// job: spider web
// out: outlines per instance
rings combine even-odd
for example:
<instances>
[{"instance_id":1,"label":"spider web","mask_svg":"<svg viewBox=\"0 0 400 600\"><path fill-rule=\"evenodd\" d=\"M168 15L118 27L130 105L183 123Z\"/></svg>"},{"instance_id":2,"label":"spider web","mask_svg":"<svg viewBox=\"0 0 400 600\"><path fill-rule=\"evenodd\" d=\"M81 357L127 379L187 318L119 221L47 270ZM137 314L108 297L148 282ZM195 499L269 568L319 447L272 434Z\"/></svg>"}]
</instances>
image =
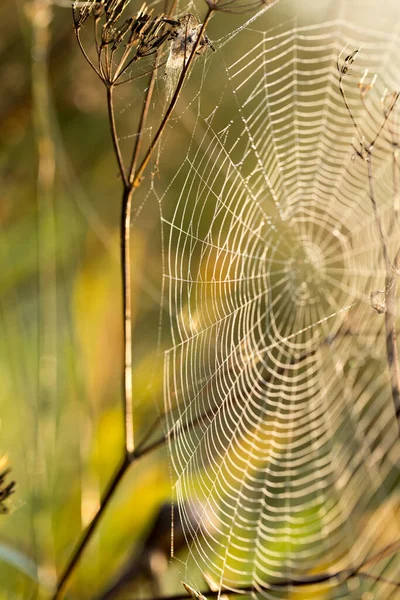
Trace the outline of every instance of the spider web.
<instances>
[{"instance_id":1,"label":"spider web","mask_svg":"<svg viewBox=\"0 0 400 600\"><path fill-rule=\"evenodd\" d=\"M165 354L165 397L177 497L190 549L186 576L190 582L193 562L221 588L236 590L251 587L267 597L285 597L292 592L265 589L275 582L314 574L355 568L364 563L363 575L347 581L335 580L301 597L395 598L399 566L395 551L374 560L380 551L399 540L398 463L399 457L398 428L392 401L385 345L384 317L371 308L370 293L384 288L385 272L380 242L370 198L366 163L356 155L359 143L339 91L336 61L343 48L363 48L345 85L352 110L367 139L373 139L383 118L380 98L385 88L399 89L399 37L367 31L340 20L310 26L251 33L251 47L236 60L225 59L223 97L215 109L205 114L200 104L189 149L175 179L182 183L172 213L164 199L172 190L159 194L165 253L164 279L168 296L172 344ZM389 132L385 130L374 156L373 188L393 258L397 248L397 178ZM357 84L365 68L379 76L363 107ZM188 512L197 514L196 527Z\"/></svg>"}]
</instances>

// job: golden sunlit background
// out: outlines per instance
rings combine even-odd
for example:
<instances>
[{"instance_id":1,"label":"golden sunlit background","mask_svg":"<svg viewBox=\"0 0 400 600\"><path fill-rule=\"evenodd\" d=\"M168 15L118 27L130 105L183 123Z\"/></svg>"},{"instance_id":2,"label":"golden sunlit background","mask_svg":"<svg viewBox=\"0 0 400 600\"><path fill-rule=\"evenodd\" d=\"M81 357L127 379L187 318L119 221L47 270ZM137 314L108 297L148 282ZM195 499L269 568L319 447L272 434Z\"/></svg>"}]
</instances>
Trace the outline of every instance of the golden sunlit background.
<instances>
[{"instance_id":1,"label":"golden sunlit background","mask_svg":"<svg viewBox=\"0 0 400 600\"><path fill-rule=\"evenodd\" d=\"M8 502L9 515L0 515L0 599L48 598L82 531L99 507L101 494L123 455L121 282L119 258L120 236L121 183L111 142L104 88L83 57L75 39L69 2L40 0L7 0L0 5L0 274L0 455L12 470L9 477L16 481L15 492ZM359 26L394 32L400 11L395 0L380 2L319 2L282 0L241 32L242 25L254 15L217 13L206 30L216 49L198 58L171 120L134 198L131 242L134 433L138 444L159 416L152 440L164 433L164 350L171 346L169 304L163 284L167 257L161 235L159 191L168 188L162 199L164 215L172 215L183 183L179 171L189 143L202 143L193 136L199 115L211 115L225 95L227 65L247 53L254 42L254 31L276 31L336 18L348 19ZM66 598L94 598L112 578L146 532L163 502L175 500L169 452L165 445L148 454L129 469L71 581ZM145 64L137 71L144 76L118 89L116 101L117 126L123 151L128 155L134 141L147 78ZM166 106L164 67L160 67L145 140L150 140L157 119ZM182 554L178 554L161 580L160 594L182 592ZM238 108L233 95L212 125L220 128ZM144 580L128 597L151 597L153 587ZM201 20L206 11L206 4L200 0L190 8ZM84 30L83 39L89 48L92 32ZM222 44L236 30L235 43ZM131 0L134 13L142 2Z\"/></svg>"}]
</instances>

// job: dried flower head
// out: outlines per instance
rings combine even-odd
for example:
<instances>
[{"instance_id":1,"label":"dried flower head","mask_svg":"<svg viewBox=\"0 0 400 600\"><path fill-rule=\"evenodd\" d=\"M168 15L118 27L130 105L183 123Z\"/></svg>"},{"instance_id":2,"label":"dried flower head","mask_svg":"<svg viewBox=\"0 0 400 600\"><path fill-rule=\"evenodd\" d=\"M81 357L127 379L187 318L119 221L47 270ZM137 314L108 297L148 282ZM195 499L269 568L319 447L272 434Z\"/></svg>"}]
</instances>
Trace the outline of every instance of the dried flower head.
<instances>
[{"instance_id":1,"label":"dried flower head","mask_svg":"<svg viewBox=\"0 0 400 600\"><path fill-rule=\"evenodd\" d=\"M271 7L280 0L210 0L204 0L209 7L209 8L215 11L219 11L235 13L243 13L248 12L255 9L265 7Z\"/></svg>"},{"instance_id":2,"label":"dried flower head","mask_svg":"<svg viewBox=\"0 0 400 600\"><path fill-rule=\"evenodd\" d=\"M126 10L131 0L101 0L97 2L91 0L83 6L75 2L73 6L73 21L78 42L85 57L99 76L108 87L115 84L137 60L155 53L163 43L172 38L180 22L171 20L162 15L154 16L145 3L141 7L135 16L126 16ZM87 50L83 46L80 36L80 30L89 18L95 22L93 30L95 39L94 47L97 51L94 59L92 59L93 49Z\"/></svg>"},{"instance_id":3,"label":"dried flower head","mask_svg":"<svg viewBox=\"0 0 400 600\"><path fill-rule=\"evenodd\" d=\"M94 8L95 2L88 2L83 6L78 5L78 1L75 1L72 6L72 10L74 26L76 30L81 28L86 21L92 14Z\"/></svg>"},{"instance_id":4,"label":"dried flower head","mask_svg":"<svg viewBox=\"0 0 400 600\"><path fill-rule=\"evenodd\" d=\"M8 508L6 504L7 499L14 493L15 489L15 482L11 481L10 483L6 484L5 480L11 469L4 469L0 474L0 514L8 514Z\"/></svg>"}]
</instances>

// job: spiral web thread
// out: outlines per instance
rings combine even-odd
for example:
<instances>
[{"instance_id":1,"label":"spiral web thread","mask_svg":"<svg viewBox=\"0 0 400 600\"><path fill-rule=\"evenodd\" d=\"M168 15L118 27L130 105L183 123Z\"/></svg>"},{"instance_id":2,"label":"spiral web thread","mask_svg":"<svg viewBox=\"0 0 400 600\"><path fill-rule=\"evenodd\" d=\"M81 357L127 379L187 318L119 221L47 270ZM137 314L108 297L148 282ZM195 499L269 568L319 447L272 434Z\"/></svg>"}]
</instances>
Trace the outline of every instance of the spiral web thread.
<instances>
[{"instance_id":1,"label":"spiral web thread","mask_svg":"<svg viewBox=\"0 0 400 600\"><path fill-rule=\"evenodd\" d=\"M380 241L369 196L366 162L356 156L352 144L360 145L339 91L336 60L343 47L363 49L344 85L352 110L367 139L372 139L383 119L380 98L384 88L397 91L400 85L400 40L396 36L369 32L337 20L312 26L272 32L251 31L251 47L239 60L225 65L226 87L220 103L208 117L199 110L190 147L178 174L183 183L172 213L163 211L163 195L159 196L165 245L165 282L168 295L172 343L165 355L165 393L177 494L190 551L185 576L195 584L193 563L210 576L217 587L237 590L251 586L267 597L288 597L290 587L280 591L267 589L273 582L364 565L362 576L317 586L304 592L303 598L398 598L399 560L395 550L374 561L379 552L400 539L398 426L393 408L385 346L384 318L371 307L370 292L384 289L385 272ZM394 151L390 141L396 133L396 108L373 155L373 186L392 260L398 247L397 178L393 168ZM379 76L363 108L357 83L365 68Z\"/></svg>"}]
</instances>

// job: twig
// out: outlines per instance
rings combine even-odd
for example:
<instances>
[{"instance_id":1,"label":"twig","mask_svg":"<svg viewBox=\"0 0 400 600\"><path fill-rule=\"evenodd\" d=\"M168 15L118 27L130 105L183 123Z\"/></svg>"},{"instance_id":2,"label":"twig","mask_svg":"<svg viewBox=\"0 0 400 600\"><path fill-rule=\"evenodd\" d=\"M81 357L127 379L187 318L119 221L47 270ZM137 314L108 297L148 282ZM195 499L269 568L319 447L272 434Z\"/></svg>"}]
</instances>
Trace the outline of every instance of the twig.
<instances>
[{"instance_id":1,"label":"twig","mask_svg":"<svg viewBox=\"0 0 400 600\"><path fill-rule=\"evenodd\" d=\"M141 458L151 453L163 445L169 437L164 436L147 445L143 441L137 449L130 453L126 452L119 467L111 479L105 492L102 497L99 508L91 521L83 533L59 579L55 594L53 596L53 600L59 600L62 596L67 584L92 536L96 530L103 515L110 503L120 483L130 466L137 462ZM148 434L145 439L149 437Z\"/></svg>"},{"instance_id":2,"label":"twig","mask_svg":"<svg viewBox=\"0 0 400 600\"><path fill-rule=\"evenodd\" d=\"M374 191L373 180L372 157L371 150L368 150L367 156L365 160L367 164L368 179L369 189L369 195L371 202L375 218L376 225L379 235L381 248L386 270L390 272L390 260L388 250L388 246L386 236L383 229L382 223L377 205Z\"/></svg>"},{"instance_id":3,"label":"twig","mask_svg":"<svg viewBox=\"0 0 400 600\"><path fill-rule=\"evenodd\" d=\"M140 166L135 174L131 174L132 187L137 187L140 185L143 173L146 168L155 149L163 133L176 104L188 72L194 60L197 49L199 46L207 25L211 18L215 9L209 8L206 15L197 38L186 64L184 66L179 80L172 98L158 130L150 144L147 152Z\"/></svg>"},{"instance_id":4,"label":"twig","mask_svg":"<svg viewBox=\"0 0 400 600\"><path fill-rule=\"evenodd\" d=\"M115 118L113 96L114 84L107 85L107 105L111 132L113 145L116 156L121 177L122 177L125 189L127 186L127 179L124 165L120 146L117 133Z\"/></svg>"},{"instance_id":5,"label":"twig","mask_svg":"<svg viewBox=\"0 0 400 600\"><path fill-rule=\"evenodd\" d=\"M349 72L359 50L355 51L346 57L341 64L339 55L337 62L337 68L339 72L339 88L347 111L356 130L359 139L360 149L356 149L357 155L367 163L369 194L379 236L381 249L385 266L385 289L383 293L385 298L384 305L375 309L385 313L385 323L386 351L390 376L391 394L400 433L400 372L397 345L396 320L397 312L396 300L397 282L400 265L400 247L397 252L393 266L390 260L387 237L384 231L375 196L373 174L372 153L389 120L395 106L400 96L400 92L394 92L389 107L384 109L382 122L371 142L366 141L349 105L343 85L343 80ZM397 146L394 142L393 132L391 131L394 151L393 166L395 192L394 217L398 216L397 211L398 178L396 170L397 164ZM371 119L372 116L365 103L365 94L372 89L376 76L368 86L364 86L365 72L358 85L362 103ZM381 102L383 106L386 95L386 91ZM381 292L372 292L371 298L376 295Z\"/></svg>"},{"instance_id":6,"label":"twig","mask_svg":"<svg viewBox=\"0 0 400 600\"><path fill-rule=\"evenodd\" d=\"M96 530L104 513L128 468L140 458L162 446L169 437L165 435L146 446L146 437L135 451L134 446L132 390L132 345L131 298L130 240L132 199L136 188L140 185L143 174L172 113L206 27L214 10L209 8L189 58L183 66L182 72L173 97L157 131L137 172L136 167L140 151L143 130L147 119L154 88L159 55L158 46L146 97L142 111L136 140L128 173L126 171L118 138L114 109L113 91L119 77L135 59L116 70L113 76L109 47L104 48L97 38L97 17L95 17L95 39L98 61L98 69L93 63L86 52L80 40L79 31L81 24L73 12L77 39L83 55L107 88L107 102L112 140L123 184L120 230L121 240L121 271L123 306L123 363L122 378L124 417L124 455L120 465L110 482L101 500L99 509L82 535L59 579L53 600L60 599L85 549ZM170 12L176 6L174 0ZM123 54L124 63L127 55Z\"/></svg>"},{"instance_id":7,"label":"twig","mask_svg":"<svg viewBox=\"0 0 400 600\"><path fill-rule=\"evenodd\" d=\"M124 356L123 379L123 395L124 415L125 437L125 450L132 453L134 449L133 418L132 393L132 330L131 307L131 275L130 252L131 210L134 188L126 182L123 195L121 214L121 264L123 308L124 330L123 344Z\"/></svg>"},{"instance_id":8,"label":"twig","mask_svg":"<svg viewBox=\"0 0 400 600\"><path fill-rule=\"evenodd\" d=\"M340 570L332 573L326 572L302 577L285 579L263 584L244 586L238 589L233 590L224 588L220 589L202 591L197 593L207 598L218 598L222 595L229 596L235 596L247 594L254 594L294 587L295 588L303 587L325 583L336 580L340 584L344 583L349 580L355 577L366 577L392 585L395 587L400 587L400 582L391 580L362 571L362 569L377 562L388 555L392 555L400 549L400 540L383 549L375 556L362 562L358 567ZM174 595L148 598L148 600L188 600L188 594L183 593Z\"/></svg>"},{"instance_id":9,"label":"twig","mask_svg":"<svg viewBox=\"0 0 400 600\"><path fill-rule=\"evenodd\" d=\"M384 260L386 273L385 280L385 325L386 351L389 369L392 399L400 434L400 375L397 342L396 322L397 310L396 296L398 271L400 266L400 248L397 252L393 266L390 261L387 241L384 232L375 197L373 182L372 157L369 152L366 159L368 172L369 193L375 217L376 226L379 233L381 248Z\"/></svg>"},{"instance_id":10,"label":"twig","mask_svg":"<svg viewBox=\"0 0 400 600\"><path fill-rule=\"evenodd\" d=\"M389 256L387 240L384 232L375 197L373 182L372 157L371 153L369 152L366 159L367 164L369 188L369 194L374 212L376 225L379 235L381 248L384 260L386 273L385 280L385 327L386 349L390 378L392 399L400 434L400 375L397 345L396 319L397 311L396 301L397 279L397 272L400 265L400 255L398 250L396 255L394 267L395 272L393 273L392 267Z\"/></svg>"},{"instance_id":11,"label":"twig","mask_svg":"<svg viewBox=\"0 0 400 600\"><path fill-rule=\"evenodd\" d=\"M390 268L387 270L385 287L386 293L385 331L386 333L386 348L390 374L392 397L400 433L400 376L399 361L397 345L397 333L396 329L397 307L396 297L397 287L397 279L399 274L400 264L400 248L399 248L394 259L393 268L394 273L391 273Z\"/></svg>"},{"instance_id":12,"label":"twig","mask_svg":"<svg viewBox=\"0 0 400 600\"><path fill-rule=\"evenodd\" d=\"M132 181L135 172L140 151L142 138L149 111L156 80L156 76L158 68L158 62L159 54L157 51L147 91L145 100L143 104L137 135L134 147L128 176L128 180Z\"/></svg>"},{"instance_id":13,"label":"twig","mask_svg":"<svg viewBox=\"0 0 400 600\"><path fill-rule=\"evenodd\" d=\"M96 67L86 52L81 40L79 30L76 30L76 38L80 49L86 60L91 67L100 79L103 79L103 77L99 70Z\"/></svg>"},{"instance_id":14,"label":"twig","mask_svg":"<svg viewBox=\"0 0 400 600\"><path fill-rule=\"evenodd\" d=\"M73 572L83 552L95 531L102 516L109 504L119 484L131 463L129 456L125 455L123 461L112 479L101 500L99 509L83 533L66 566L58 582L56 590L52 600L57 600L61 598L69 579Z\"/></svg>"}]
</instances>

